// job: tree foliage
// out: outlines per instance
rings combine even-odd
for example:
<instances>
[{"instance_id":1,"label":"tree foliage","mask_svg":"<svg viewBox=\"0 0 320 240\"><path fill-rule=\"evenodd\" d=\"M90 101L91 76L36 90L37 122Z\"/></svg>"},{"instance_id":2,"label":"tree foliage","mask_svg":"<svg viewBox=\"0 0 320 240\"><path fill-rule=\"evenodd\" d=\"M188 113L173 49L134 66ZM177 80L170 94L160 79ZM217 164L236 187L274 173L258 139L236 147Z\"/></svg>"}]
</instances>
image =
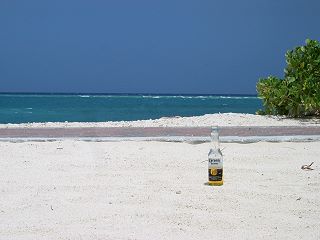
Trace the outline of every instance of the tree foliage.
<instances>
[{"instance_id":1,"label":"tree foliage","mask_svg":"<svg viewBox=\"0 0 320 240\"><path fill-rule=\"evenodd\" d=\"M292 117L300 117L314 115L320 116L320 46L319 41L307 39L306 41L306 45L297 47L294 49L287 52L286 57L287 66L284 71L285 73L284 79L280 79L274 76L270 76L264 79L260 79L257 84L257 88L258 96L262 99L265 110L259 110L258 113L262 114L285 115Z\"/></svg>"}]
</instances>

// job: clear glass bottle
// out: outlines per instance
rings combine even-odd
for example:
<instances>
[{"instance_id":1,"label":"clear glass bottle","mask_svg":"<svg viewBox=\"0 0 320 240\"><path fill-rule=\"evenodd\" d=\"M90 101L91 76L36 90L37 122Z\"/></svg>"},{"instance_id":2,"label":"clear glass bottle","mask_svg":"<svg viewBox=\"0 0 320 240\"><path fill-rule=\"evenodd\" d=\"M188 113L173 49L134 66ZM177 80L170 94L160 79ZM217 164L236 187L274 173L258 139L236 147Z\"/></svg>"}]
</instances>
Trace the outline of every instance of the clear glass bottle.
<instances>
[{"instance_id":1,"label":"clear glass bottle","mask_svg":"<svg viewBox=\"0 0 320 240\"><path fill-rule=\"evenodd\" d=\"M223 185L223 157L222 153L220 149L219 138L219 131L218 127L212 127L211 132L211 148L208 154L208 184L210 185L214 185L218 186L219 185Z\"/></svg>"}]
</instances>

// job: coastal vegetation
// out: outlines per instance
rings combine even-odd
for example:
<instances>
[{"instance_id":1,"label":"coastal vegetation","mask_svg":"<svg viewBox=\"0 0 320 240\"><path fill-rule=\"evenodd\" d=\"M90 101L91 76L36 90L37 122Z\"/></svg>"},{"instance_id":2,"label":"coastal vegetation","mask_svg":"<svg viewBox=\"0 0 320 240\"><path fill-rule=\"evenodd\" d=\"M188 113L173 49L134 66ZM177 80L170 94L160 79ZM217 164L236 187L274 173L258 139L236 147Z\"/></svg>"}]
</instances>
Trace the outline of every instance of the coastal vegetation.
<instances>
[{"instance_id":1,"label":"coastal vegetation","mask_svg":"<svg viewBox=\"0 0 320 240\"><path fill-rule=\"evenodd\" d=\"M304 46L299 46L285 54L287 65L284 71L285 73L284 79L280 79L276 77L272 76L259 80L256 87L257 88L258 96L263 100L264 109L257 112L259 114L284 115L291 117L320 116L320 45L318 41L307 39Z\"/></svg>"}]
</instances>

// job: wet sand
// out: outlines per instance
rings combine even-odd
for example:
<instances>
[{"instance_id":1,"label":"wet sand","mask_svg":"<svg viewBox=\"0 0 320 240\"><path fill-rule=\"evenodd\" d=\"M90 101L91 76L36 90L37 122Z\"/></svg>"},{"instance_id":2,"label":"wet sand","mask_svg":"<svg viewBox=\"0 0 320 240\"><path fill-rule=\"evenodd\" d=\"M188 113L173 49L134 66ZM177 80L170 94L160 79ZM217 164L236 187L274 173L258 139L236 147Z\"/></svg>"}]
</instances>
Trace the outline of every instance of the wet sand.
<instances>
[{"instance_id":1,"label":"wet sand","mask_svg":"<svg viewBox=\"0 0 320 240\"><path fill-rule=\"evenodd\" d=\"M67 127L65 128L0 128L0 138L28 138L39 137L46 138L79 137L152 137L175 136L194 136L203 137L210 136L211 127L105 127L107 128L99 127L79 127L75 128ZM320 135L320 126L281 126L259 127L247 127L244 126L240 127L220 127L220 136L236 136L240 137L253 136L283 136L306 135Z\"/></svg>"}]
</instances>

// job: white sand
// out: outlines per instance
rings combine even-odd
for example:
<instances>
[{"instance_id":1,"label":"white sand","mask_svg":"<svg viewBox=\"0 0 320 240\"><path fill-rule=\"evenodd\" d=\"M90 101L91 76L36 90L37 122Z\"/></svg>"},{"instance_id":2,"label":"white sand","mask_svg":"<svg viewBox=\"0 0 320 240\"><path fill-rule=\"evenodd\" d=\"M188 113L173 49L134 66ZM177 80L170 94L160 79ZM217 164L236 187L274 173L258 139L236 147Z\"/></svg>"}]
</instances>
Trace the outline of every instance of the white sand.
<instances>
[{"instance_id":1,"label":"white sand","mask_svg":"<svg viewBox=\"0 0 320 240\"><path fill-rule=\"evenodd\" d=\"M115 122L100 122L92 123L94 122L84 123L72 122L54 123L50 122L44 123L10 124L0 124L0 128L14 128L37 127L43 128L47 127L51 128L56 127L184 127L207 126L212 126L216 125L221 126L309 126L320 125L320 118L302 119L291 119L283 117L271 116L265 116L249 114L227 113L221 114L209 114L201 116L191 117L174 117L151 120L125 121Z\"/></svg>"},{"instance_id":2,"label":"white sand","mask_svg":"<svg viewBox=\"0 0 320 240\"><path fill-rule=\"evenodd\" d=\"M87 239L256 239L320 239L320 142L306 143L269 143L239 144L233 143L223 144L225 157L225 184L221 187L213 187L204 185L207 179L207 163L201 161L206 160L209 147L208 143L196 145L183 143L145 142L99 142L63 141L61 142L28 142L20 143L0 142L0 239ZM303 171L300 166L315 161L313 171Z\"/></svg>"}]
</instances>

